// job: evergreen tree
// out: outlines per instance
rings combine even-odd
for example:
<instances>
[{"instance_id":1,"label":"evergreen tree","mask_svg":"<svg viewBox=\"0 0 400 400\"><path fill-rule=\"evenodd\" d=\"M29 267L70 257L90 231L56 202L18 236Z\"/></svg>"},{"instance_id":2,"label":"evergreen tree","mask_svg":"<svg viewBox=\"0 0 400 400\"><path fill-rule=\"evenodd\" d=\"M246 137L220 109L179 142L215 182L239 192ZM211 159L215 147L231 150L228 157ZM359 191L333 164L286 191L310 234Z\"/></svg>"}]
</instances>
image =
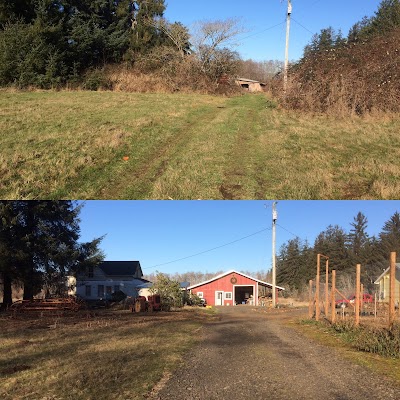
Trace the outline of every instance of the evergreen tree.
<instances>
[{"instance_id":1,"label":"evergreen tree","mask_svg":"<svg viewBox=\"0 0 400 400\"><path fill-rule=\"evenodd\" d=\"M130 50L134 53L144 53L152 48L165 42L166 36L155 27L154 24L155 19L162 17L166 7L164 0L136 0L130 2L130 9L131 29L132 31L130 41Z\"/></svg>"},{"instance_id":2,"label":"evergreen tree","mask_svg":"<svg viewBox=\"0 0 400 400\"><path fill-rule=\"evenodd\" d=\"M359 263L363 264L367 261L369 254L367 253L369 241L369 237L366 231L368 223L367 219L363 213L359 212L355 218L354 216L354 221L350 224L352 227L348 236L347 240L351 258L353 264Z\"/></svg>"},{"instance_id":3,"label":"evergreen tree","mask_svg":"<svg viewBox=\"0 0 400 400\"><path fill-rule=\"evenodd\" d=\"M385 223L380 234L379 233L381 252L382 256L387 260L385 264L388 264L389 257L391 252L396 252L400 255L400 216L399 212L395 212L391 218L387 221Z\"/></svg>"},{"instance_id":4,"label":"evergreen tree","mask_svg":"<svg viewBox=\"0 0 400 400\"><path fill-rule=\"evenodd\" d=\"M315 275L315 263L312 261L313 257L312 249L309 247L307 242L303 243L298 237L289 241L281 247L279 255L277 257L277 280L278 284L286 286L292 289L299 290Z\"/></svg>"},{"instance_id":5,"label":"evergreen tree","mask_svg":"<svg viewBox=\"0 0 400 400\"><path fill-rule=\"evenodd\" d=\"M329 257L329 262L330 268L335 269L338 271L343 271L351 266L351 259L346 243L347 236L344 230L337 225L334 226L330 225L327 229L319 234L315 241L314 248L315 254L323 254Z\"/></svg>"},{"instance_id":6,"label":"evergreen tree","mask_svg":"<svg viewBox=\"0 0 400 400\"><path fill-rule=\"evenodd\" d=\"M103 255L98 247L102 238L98 238L88 243L78 243L80 230L78 216L81 208L70 201L17 201L13 202L2 202L0 210L2 219L2 225L0 246L1 252L5 257L0 266L3 277L4 292L8 294L12 282L22 282L24 289L24 299L30 299L43 288L47 289L56 288L55 293L60 294L61 287L65 287L66 277L80 269L85 268L89 265L94 265L102 260ZM10 298L6 297L5 304L10 303Z\"/></svg>"},{"instance_id":7,"label":"evergreen tree","mask_svg":"<svg viewBox=\"0 0 400 400\"><path fill-rule=\"evenodd\" d=\"M376 13L374 17L371 22L371 29L372 33L377 34L381 34L385 32L389 31L396 27L400 27L400 0L382 0Z\"/></svg>"},{"instance_id":8,"label":"evergreen tree","mask_svg":"<svg viewBox=\"0 0 400 400\"><path fill-rule=\"evenodd\" d=\"M17 262L19 254L16 237L16 229L18 214L13 206L13 202L4 201L0 201L0 219L1 223L0 228L0 280L3 285L3 305L8 305L12 303L12 284L17 278L19 276L17 266Z\"/></svg>"},{"instance_id":9,"label":"evergreen tree","mask_svg":"<svg viewBox=\"0 0 400 400\"><path fill-rule=\"evenodd\" d=\"M306 58L319 53L327 51L333 48L337 44L342 43L342 37L340 32L336 33L332 27L328 27L321 30L319 34L315 34L312 38L311 43L305 47L304 52L304 57Z\"/></svg>"}]
</instances>

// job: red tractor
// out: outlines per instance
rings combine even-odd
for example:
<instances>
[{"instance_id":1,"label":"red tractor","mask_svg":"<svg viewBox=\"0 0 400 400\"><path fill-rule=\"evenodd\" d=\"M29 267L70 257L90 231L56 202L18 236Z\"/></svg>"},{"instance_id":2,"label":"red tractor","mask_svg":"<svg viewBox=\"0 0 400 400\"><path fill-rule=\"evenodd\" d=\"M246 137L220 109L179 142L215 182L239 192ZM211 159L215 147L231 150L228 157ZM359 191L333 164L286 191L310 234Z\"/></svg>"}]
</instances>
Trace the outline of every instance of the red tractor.
<instances>
[{"instance_id":1,"label":"red tractor","mask_svg":"<svg viewBox=\"0 0 400 400\"><path fill-rule=\"evenodd\" d=\"M145 296L138 296L135 300L131 307L130 307L132 312L137 312L135 313L144 312L161 311L161 306L160 295L155 294L157 295L152 295L147 297L147 300Z\"/></svg>"}]
</instances>

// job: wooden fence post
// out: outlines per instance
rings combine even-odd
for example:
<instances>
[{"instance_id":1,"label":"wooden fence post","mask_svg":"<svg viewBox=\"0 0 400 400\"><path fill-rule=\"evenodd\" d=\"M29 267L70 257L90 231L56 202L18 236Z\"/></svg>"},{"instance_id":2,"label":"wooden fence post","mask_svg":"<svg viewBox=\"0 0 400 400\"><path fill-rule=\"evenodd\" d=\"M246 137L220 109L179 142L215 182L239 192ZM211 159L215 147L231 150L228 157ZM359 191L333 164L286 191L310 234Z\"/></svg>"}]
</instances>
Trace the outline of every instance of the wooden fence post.
<instances>
[{"instance_id":1,"label":"wooden fence post","mask_svg":"<svg viewBox=\"0 0 400 400\"><path fill-rule=\"evenodd\" d=\"M389 283L390 287L389 296L389 328L391 329L393 326L395 318L395 283L396 261L396 252L391 252L390 259L390 279Z\"/></svg>"},{"instance_id":2,"label":"wooden fence post","mask_svg":"<svg viewBox=\"0 0 400 400\"><path fill-rule=\"evenodd\" d=\"M325 314L326 318L328 318L329 310L329 259L326 259L326 271L325 290Z\"/></svg>"},{"instance_id":3,"label":"wooden fence post","mask_svg":"<svg viewBox=\"0 0 400 400\"><path fill-rule=\"evenodd\" d=\"M332 274L331 291L331 322L334 323L335 323L336 319L335 300L335 296L336 274L336 270L332 270Z\"/></svg>"},{"instance_id":4,"label":"wooden fence post","mask_svg":"<svg viewBox=\"0 0 400 400\"><path fill-rule=\"evenodd\" d=\"M320 313L319 295L320 285L320 261L321 255L319 254L317 254L317 272L316 279L315 300L316 304L315 305L316 308L315 313L315 317L316 321L319 321Z\"/></svg>"},{"instance_id":5,"label":"wooden fence post","mask_svg":"<svg viewBox=\"0 0 400 400\"><path fill-rule=\"evenodd\" d=\"M308 314L310 319L312 318L314 313L313 301L313 299L314 301L312 292L313 284L313 280L309 280L309 307Z\"/></svg>"},{"instance_id":6,"label":"wooden fence post","mask_svg":"<svg viewBox=\"0 0 400 400\"><path fill-rule=\"evenodd\" d=\"M359 325L360 313L360 279L361 265L359 264L357 264L356 269L356 284L355 303L355 325L357 326Z\"/></svg>"},{"instance_id":7,"label":"wooden fence post","mask_svg":"<svg viewBox=\"0 0 400 400\"><path fill-rule=\"evenodd\" d=\"M361 313L363 312L364 308L364 299L363 301L364 287L362 283L360 286L360 307Z\"/></svg>"}]
</instances>

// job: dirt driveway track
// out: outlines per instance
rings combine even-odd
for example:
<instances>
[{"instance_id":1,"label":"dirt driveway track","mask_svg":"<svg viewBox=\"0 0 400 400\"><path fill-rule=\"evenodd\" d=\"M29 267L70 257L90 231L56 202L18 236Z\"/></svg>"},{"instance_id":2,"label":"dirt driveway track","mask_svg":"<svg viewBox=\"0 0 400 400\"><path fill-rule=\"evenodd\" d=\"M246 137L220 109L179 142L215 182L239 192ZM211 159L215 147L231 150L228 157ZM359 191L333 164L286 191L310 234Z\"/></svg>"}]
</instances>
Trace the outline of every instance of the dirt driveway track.
<instances>
[{"instance_id":1,"label":"dirt driveway track","mask_svg":"<svg viewBox=\"0 0 400 400\"><path fill-rule=\"evenodd\" d=\"M400 400L400 387L372 373L368 370L341 358L333 349L320 345L300 335L283 321L288 314L278 310L269 312L252 307L239 306L219 308L219 320L204 327L204 339L188 356L183 366L171 376L162 388L152 395L152 399L185 399L227 399L234 400L238 399L309 400L379 400Z\"/></svg>"}]
</instances>

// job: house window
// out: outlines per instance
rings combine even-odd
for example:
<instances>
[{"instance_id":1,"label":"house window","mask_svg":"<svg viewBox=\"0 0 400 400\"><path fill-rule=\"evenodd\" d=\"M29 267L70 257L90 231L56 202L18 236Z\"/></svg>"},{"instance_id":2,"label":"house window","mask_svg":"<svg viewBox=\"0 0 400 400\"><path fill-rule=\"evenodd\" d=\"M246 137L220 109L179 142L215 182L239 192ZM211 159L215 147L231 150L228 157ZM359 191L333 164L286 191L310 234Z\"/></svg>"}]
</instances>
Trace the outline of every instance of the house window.
<instances>
[{"instance_id":1,"label":"house window","mask_svg":"<svg viewBox=\"0 0 400 400\"><path fill-rule=\"evenodd\" d=\"M203 292L197 292L197 296L200 298L203 298Z\"/></svg>"},{"instance_id":2,"label":"house window","mask_svg":"<svg viewBox=\"0 0 400 400\"><path fill-rule=\"evenodd\" d=\"M114 288L114 292L116 292L120 290L119 285L115 285Z\"/></svg>"},{"instance_id":3,"label":"house window","mask_svg":"<svg viewBox=\"0 0 400 400\"><path fill-rule=\"evenodd\" d=\"M90 285L86 285L85 288L85 296L87 297L91 297L91 287Z\"/></svg>"},{"instance_id":4,"label":"house window","mask_svg":"<svg viewBox=\"0 0 400 400\"><path fill-rule=\"evenodd\" d=\"M110 286L106 286L106 294L111 295L112 291L112 287Z\"/></svg>"},{"instance_id":5,"label":"house window","mask_svg":"<svg viewBox=\"0 0 400 400\"><path fill-rule=\"evenodd\" d=\"M98 285L98 296L99 298L103 298L104 296L104 285Z\"/></svg>"},{"instance_id":6,"label":"house window","mask_svg":"<svg viewBox=\"0 0 400 400\"><path fill-rule=\"evenodd\" d=\"M94 276L94 271L93 267L89 267L88 270L88 278L93 278Z\"/></svg>"},{"instance_id":7,"label":"house window","mask_svg":"<svg viewBox=\"0 0 400 400\"><path fill-rule=\"evenodd\" d=\"M228 300L232 300L232 292L225 292L225 299Z\"/></svg>"}]
</instances>

